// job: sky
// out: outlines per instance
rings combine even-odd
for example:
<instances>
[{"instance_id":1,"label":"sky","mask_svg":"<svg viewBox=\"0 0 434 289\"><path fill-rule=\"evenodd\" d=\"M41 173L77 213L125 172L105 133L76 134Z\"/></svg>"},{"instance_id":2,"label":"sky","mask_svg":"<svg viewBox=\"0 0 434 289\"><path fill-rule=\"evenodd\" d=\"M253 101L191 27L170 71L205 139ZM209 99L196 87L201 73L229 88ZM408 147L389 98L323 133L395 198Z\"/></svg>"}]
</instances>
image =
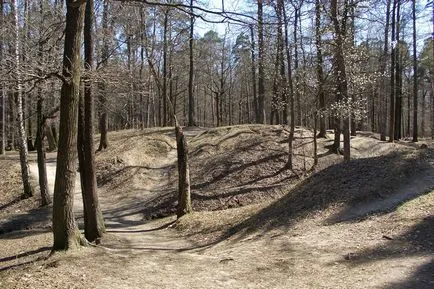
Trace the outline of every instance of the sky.
<instances>
[{"instance_id":1,"label":"sky","mask_svg":"<svg viewBox=\"0 0 434 289\"><path fill-rule=\"evenodd\" d=\"M211 10L222 11L222 1L224 1L224 7L226 11L230 11L241 12L245 10L246 5L244 4L244 0L236 0L232 1L224 0L198 0L198 5L207 9ZM197 20L195 29L198 34L202 35L211 30L217 31L219 35L223 35L228 28L228 24L214 24L206 23L201 20ZM231 26L231 29L237 28Z\"/></svg>"},{"instance_id":2,"label":"sky","mask_svg":"<svg viewBox=\"0 0 434 289\"><path fill-rule=\"evenodd\" d=\"M432 31L431 16L432 8L426 8L427 0L416 0L416 4L422 12L418 13L417 26L417 31L418 35L417 46L419 51L421 50L425 39L430 37ZM246 0L197 0L197 5L210 10L222 11L222 1L224 1L224 7L226 11L243 12L249 11L256 12L256 8L248 4ZM210 24L198 19L196 20L195 33L196 33L202 36L210 30L216 31L220 36L224 35L228 28L228 24ZM362 38L373 36L382 36L383 32L382 30L379 34L375 27L371 28L365 27L364 31L359 34ZM231 38L240 33L242 28L238 25L230 25ZM410 22L405 29L406 38L408 39L407 42L411 43L412 24ZM306 19L306 26L309 26L311 19ZM410 6L405 9L409 8Z\"/></svg>"}]
</instances>

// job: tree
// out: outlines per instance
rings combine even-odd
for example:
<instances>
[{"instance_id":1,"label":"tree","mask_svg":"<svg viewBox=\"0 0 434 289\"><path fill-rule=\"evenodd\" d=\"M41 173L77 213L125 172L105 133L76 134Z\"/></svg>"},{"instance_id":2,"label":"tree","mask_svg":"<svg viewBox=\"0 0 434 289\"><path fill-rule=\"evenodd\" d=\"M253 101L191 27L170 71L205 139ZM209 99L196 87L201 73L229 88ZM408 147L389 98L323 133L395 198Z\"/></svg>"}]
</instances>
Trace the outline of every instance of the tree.
<instances>
[{"instance_id":1,"label":"tree","mask_svg":"<svg viewBox=\"0 0 434 289\"><path fill-rule=\"evenodd\" d=\"M178 200L177 217L179 218L184 215L192 212L191 204L190 189L190 179L188 159L188 148L186 138L184 134L182 129L175 118L175 130L177 146L178 166L179 181L178 186Z\"/></svg>"},{"instance_id":2,"label":"tree","mask_svg":"<svg viewBox=\"0 0 434 289\"><path fill-rule=\"evenodd\" d=\"M38 87L37 110L37 122L36 145L38 166L39 184L42 203L42 206L45 206L51 203L47 178L46 160L45 149L43 142L46 123L46 119L43 113L43 103L44 99L41 87ZM44 47L42 37L42 32L44 25L44 1L40 1L39 7L40 15L39 32L38 51L39 63L42 68L43 61L44 56L43 53ZM42 71L40 70L39 72L42 77Z\"/></svg>"},{"instance_id":3,"label":"tree","mask_svg":"<svg viewBox=\"0 0 434 289\"><path fill-rule=\"evenodd\" d=\"M194 99L194 86L193 88L194 80L194 20L195 20L193 8L193 4L194 0L190 0L190 27L189 50L189 69L188 92L188 104L189 102L188 111L188 126L195 126L196 124L195 118Z\"/></svg>"},{"instance_id":4,"label":"tree","mask_svg":"<svg viewBox=\"0 0 434 289\"><path fill-rule=\"evenodd\" d=\"M65 39L62 74L64 79L61 90L60 109L59 144L57 158L57 167L54 191L53 210L53 233L54 239L53 250L64 250L71 249L83 244L83 240L78 229L76 224L73 210L76 170L77 123L78 119L78 107L82 61L80 52L82 43L82 36L86 2L82 1L66 0L66 6L67 10L66 17Z\"/></svg>"},{"instance_id":5,"label":"tree","mask_svg":"<svg viewBox=\"0 0 434 289\"><path fill-rule=\"evenodd\" d=\"M106 89L106 85L104 81L102 81L99 86L100 90L99 97L99 122L100 140L99 144L98 151L101 151L107 148L108 144L108 125L107 104ZM102 24L103 36L101 54L101 66L106 67L108 63L109 54L108 33L108 9L109 5L108 0L103 0L103 9Z\"/></svg>"},{"instance_id":6,"label":"tree","mask_svg":"<svg viewBox=\"0 0 434 289\"><path fill-rule=\"evenodd\" d=\"M5 101L6 93L5 86L3 82L4 81L0 81L0 110L1 118L0 116L1 126L1 137L0 150L0 154L5 154L6 134L6 120L5 115L6 109L5 105L6 105ZM4 28L3 17L4 10L3 7L4 4L3 1L0 1L0 26ZM3 60L3 33L0 33L0 60ZM0 66L1 69L2 67L3 66ZM1 70L0 71L2 71L3 72L2 68Z\"/></svg>"},{"instance_id":7,"label":"tree","mask_svg":"<svg viewBox=\"0 0 434 289\"><path fill-rule=\"evenodd\" d=\"M287 63L287 81L286 85L287 91L289 97L288 99L289 103L290 131L288 139L288 159L286 163L286 168L293 169L293 143L295 131L295 110L294 91L292 79L291 52L289 41L289 24L286 11L284 4L282 8L284 29L285 47L285 52Z\"/></svg>"},{"instance_id":8,"label":"tree","mask_svg":"<svg viewBox=\"0 0 434 289\"><path fill-rule=\"evenodd\" d=\"M390 102L389 133L389 142L394 142L395 136L395 102L396 92L395 77L396 55L395 43L396 31L396 5L397 0L392 0L393 2L392 8L391 33L391 41L392 45L391 52L390 80Z\"/></svg>"},{"instance_id":9,"label":"tree","mask_svg":"<svg viewBox=\"0 0 434 289\"><path fill-rule=\"evenodd\" d=\"M347 14L349 5L347 0L345 2L342 14L338 18L338 9L337 0L332 0L331 5L331 16L334 28L334 49L333 62L336 85L336 101L339 102L348 100L348 93L345 62L344 55L344 40L347 30ZM344 138L344 161L350 161L350 143L349 120L348 115L343 117L343 126L342 130ZM337 123L336 126L341 125Z\"/></svg>"},{"instance_id":10,"label":"tree","mask_svg":"<svg viewBox=\"0 0 434 289\"><path fill-rule=\"evenodd\" d=\"M401 56L402 54L400 42L401 22L401 0L396 0L397 4L396 5L396 32L395 37L396 35L395 62L395 111L394 120L395 120L394 127L395 125L394 132L394 139L398 141L401 137L402 108L402 69Z\"/></svg>"},{"instance_id":11,"label":"tree","mask_svg":"<svg viewBox=\"0 0 434 289\"><path fill-rule=\"evenodd\" d=\"M255 46L255 42L253 25L251 23L249 26L250 34L251 54L251 70L252 84L253 100L255 116L255 123L259 123L258 102L257 90L256 79L257 81L256 72L256 65Z\"/></svg>"},{"instance_id":12,"label":"tree","mask_svg":"<svg viewBox=\"0 0 434 289\"><path fill-rule=\"evenodd\" d=\"M28 161L27 139L26 136L24 123L23 98L23 92L21 72L20 53L20 34L18 4L18 0L11 1L14 18L15 30L15 44L14 48L15 58L16 92L17 117L19 138L18 140L20 156L21 174L24 190L23 197L31 197L33 194L33 189L30 183L30 173Z\"/></svg>"},{"instance_id":13,"label":"tree","mask_svg":"<svg viewBox=\"0 0 434 289\"><path fill-rule=\"evenodd\" d=\"M384 44L383 53L380 60L380 73L385 74L386 72L388 51L389 41L388 43L389 38L390 16L391 0L387 0L386 17L386 21L384 31ZM381 97L380 101L381 107L381 115L380 134L380 138L382 141L386 141L387 129L387 98L386 94L384 90L384 79L382 76L380 87Z\"/></svg>"},{"instance_id":14,"label":"tree","mask_svg":"<svg viewBox=\"0 0 434 289\"><path fill-rule=\"evenodd\" d=\"M432 107L432 111L431 128L431 135L433 140L434 138L434 1L431 1L432 9L432 36L431 43L432 61L431 80L431 94L432 100L431 98L432 104L431 102Z\"/></svg>"},{"instance_id":15,"label":"tree","mask_svg":"<svg viewBox=\"0 0 434 289\"><path fill-rule=\"evenodd\" d=\"M417 142L418 140L418 78L417 74L418 72L417 63L417 59L416 30L416 0L412 1L413 35L413 142Z\"/></svg>"},{"instance_id":16,"label":"tree","mask_svg":"<svg viewBox=\"0 0 434 289\"><path fill-rule=\"evenodd\" d=\"M294 9L294 28L293 32L294 44L294 57L295 91L295 100L297 104L296 117L297 124L300 125L302 124L302 114L301 95L300 91L301 77L299 69L299 65L300 61L299 62L298 39L298 35L300 19L301 8L304 1L290 1Z\"/></svg>"},{"instance_id":17,"label":"tree","mask_svg":"<svg viewBox=\"0 0 434 289\"><path fill-rule=\"evenodd\" d=\"M80 177L83 199L85 232L85 236L88 241L93 242L102 237L105 230L103 218L100 209L96 185L95 164L95 159L93 141L93 112L92 81L91 76L93 65L93 28L93 0L87 0L85 15L84 32L84 65L87 72L83 78L84 86L84 94L80 99L78 118L78 150Z\"/></svg>"},{"instance_id":18,"label":"tree","mask_svg":"<svg viewBox=\"0 0 434 289\"><path fill-rule=\"evenodd\" d=\"M265 85L264 83L265 79L264 64L265 66L264 43L264 35L263 12L263 0L257 0L257 14L258 36L258 111L256 112L259 116L259 123L264 124L266 123L265 110Z\"/></svg>"},{"instance_id":19,"label":"tree","mask_svg":"<svg viewBox=\"0 0 434 289\"><path fill-rule=\"evenodd\" d=\"M316 56L317 61L316 65L318 88L317 92L318 96L318 108L320 111L325 110L325 95L324 86L325 82L324 77L323 62L321 32L321 9L320 0L315 0L315 34ZM319 133L317 137L322 138L326 137L325 117L320 117L319 124Z\"/></svg>"}]
</instances>

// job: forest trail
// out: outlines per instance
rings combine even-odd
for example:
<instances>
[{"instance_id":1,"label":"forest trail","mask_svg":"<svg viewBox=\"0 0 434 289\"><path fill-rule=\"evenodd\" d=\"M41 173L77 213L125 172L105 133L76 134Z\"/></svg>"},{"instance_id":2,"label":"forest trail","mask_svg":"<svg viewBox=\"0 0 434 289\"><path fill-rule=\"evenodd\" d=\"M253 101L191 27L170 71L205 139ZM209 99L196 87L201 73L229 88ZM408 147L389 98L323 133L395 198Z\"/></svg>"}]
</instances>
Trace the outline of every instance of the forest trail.
<instances>
[{"instance_id":1,"label":"forest trail","mask_svg":"<svg viewBox=\"0 0 434 289\"><path fill-rule=\"evenodd\" d=\"M291 175L275 175L274 170L282 160L279 147L286 151L286 144L280 142L279 129L252 126L186 133L191 137L192 171L196 186L192 191L196 202L202 198L204 207L208 206L208 211L198 211L177 222L170 210L160 213L160 207L176 207L176 151L172 130L113 133L111 149L97 154L99 197L108 232L97 246L91 246L45 259L52 243L52 232L46 229L13 232L1 239L6 258L0 257L0 289L37 288L159 288L343 288L420 288L424 289L433 288L434 281L432 277L434 245L432 207L434 192L424 194L433 184L433 170L427 170L384 198L362 205L352 204L347 212L333 202L329 207L317 211L304 207L308 214L303 218L285 218L286 202L291 193L279 198L232 208L213 209L214 202L205 203L213 198L219 201L227 194L244 202L253 188L272 194L275 183L281 184L284 191L289 192L287 180ZM398 163L402 158L381 159L383 167L377 166L378 160L353 162L351 167L332 167L327 174L317 176L302 194L303 198L311 191L320 196L329 196L334 187L319 187L328 191L317 190L315 180L326 178L343 187L346 181L340 172L345 171L351 176L351 168L358 174L364 165L382 170ZM75 200L75 213L79 226L83 224L80 184L77 178ZM55 179L55 154L50 154L47 161L48 181L52 193ZM379 149L391 150L396 148L370 139L357 139L365 145L377 144ZM371 187L357 187L362 184L379 178L375 169L373 179L363 178L353 191L362 191ZM368 213L389 207L391 197L395 208L391 212ZM345 217L346 222L325 222L338 214ZM36 163L31 163L32 177L37 178ZM395 207L398 200L407 200L403 206ZM214 233L223 233L215 238Z\"/></svg>"},{"instance_id":2,"label":"forest trail","mask_svg":"<svg viewBox=\"0 0 434 289\"><path fill-rule=\"evenodd\" d=\"M105 247L120 250L133 250L137 249L158 250L162 249L167 250L181 250L192 247L187 240L179 238L169 233L165 230L175 219L169 218L163 221L146 222L143 218L140 207L134 206L130 206L126 207L125 204L113 202L105 197L105 193L99 188L99 198L100 204L104 217L106 228L111 235L104 244ZM176 160L176 149L172 149L167 155L167 158L162 159L151 168L141 175L152 180L147 187L143 187L140 193L140 199L152 198L154 192L167 185L168 181L167 172L167 167L174 164ZM77 171L76 178L74 201L74 213L79 226L83 227L83 208L82 195L80 181L80 175ZM50 193L54 192L54 187L56 171L56 159L54 154L50 154L46 161L47 173L47 177ZM33 178L38 179L38 170L36 162L30 163L30 170Z\"/></svg>"}]
</instances>

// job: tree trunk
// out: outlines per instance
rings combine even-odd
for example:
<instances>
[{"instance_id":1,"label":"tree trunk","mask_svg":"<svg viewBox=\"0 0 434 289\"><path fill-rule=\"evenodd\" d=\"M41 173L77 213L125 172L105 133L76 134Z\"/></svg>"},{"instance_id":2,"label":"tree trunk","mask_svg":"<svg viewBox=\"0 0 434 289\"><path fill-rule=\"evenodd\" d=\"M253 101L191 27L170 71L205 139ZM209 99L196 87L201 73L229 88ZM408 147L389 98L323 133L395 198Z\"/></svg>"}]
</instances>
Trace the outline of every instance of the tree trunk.
<instances>
[{"instance_id":1,"label":"tree trunk","mask_svg":"<svg viewBox=\"0 0 434 289\"><path fill-rule=\"evenodd\" d=\"M23 107L21 71L20 54L20 34L18 6L18 0L11 1L15 24L15 59L16 69L15 73L16 77L16 99L19 140L18 139L20 157L21 171L21 175L24 189L23 196L27 198L33 196L33 189L30 184L30 173L28 161L28 155L27 142L24 124Z\"/></svg>"},{"instance_id":2,"label":"tree trunk","mask_svg":"<svg viewBox=\"0 0 434 289\"><path fill-rule=\"evenodd\" d=\"M5 154L6 142L6 129L5 131L6 125L5 113L6 111L5 104L6 90L3 81L0 81L0 99L1 97L0 104L0 111L1 117L0 115L1 127L1 135L0 150L0 154ZM0 1L0 26L3 26L3 1ZM3 59L3 34L1 34L0 37L0 59Z\"/></svg>"},{"instance_id":3,"label":"tree trunk","mask_svg":"<svg viewBox=\"0 0 434 289\"><path fill-rule=\"evenodd\" d=\"M258 106L258 102L256 84L256 68L255 47L254 30L252 24L249 25L250 30L251 46L251 71L252 83L253 101L253 105L255 113L255 123L259 123L260 121L259 111Z\"/></svg>"},{"instance_id":4,"label":"tree trunk","mask_svg":"<svg viewBox=\"0 0 434 289\"><path fill-rule=\"evenodd\" d=\"M432 112L431 119L431 136L433 140L434 138L434 1L431 2L432 6L432 69L433 73L431 73L431 108Z\"/></svg>"},{"instance_id":5,"label":"tree trunk","mask_svg":"<svg viewBox=\"0 0 434 289\"><path fill-rule=\"evenodd\" d=\"M284 105L280 108L282 121L280 122L286 126L288 117L287 111L288 107L288 97L285 72L285 65L284 54L285 56L284 47L284 43L282 27L283 23L283 15L284 9L283 11L284 1L282 0L277 0L278 26L278 42L279 64L278 62L279 70L279 84L280 100Z\"/></svg>"},{"instance_id":6,"label":"tree trunk","mask_svg":"<svg viewBox=\"0 0 434 289\"><path fill-rule=\"evenodd\" d=\"M286 165L286 168L291 169L293 168L293 144L295 129L295 122L294 95L294 91L292 79L292 70L291 61L292 63L291 51L289 42L289 38L288 25L289 24L286 11L284 4L282 8L284 28L285 38L285 49L287 64L288 62L287 69L287 81L286 85L288 89L289 102L290 124L290 133L288 139L288 157Z\"/></svg>"},{"instance_id":7,"label":"tree trunk","mask_svg":"<svg viewBox=\"0 0 434 289\"><path fill-rule=\"evenodd\" d=\"M302 121L301 110L300 79L299 65L298 48L298 31L299 15L300 11L299 7L294 7L294 29L293 33L294 41L294 60L295 82L295 97L297 106L296 111L297 116L296 117L296 123L301 126Z\"/></svg>"},{"instance_id":8,"label":"tree trunk","mask_svg":"<svg viewBox=\"0 0 434 289\"><path fill-rule=\"evenodd\" d=\"M93 140L94 135L93 130L93 112L92 81L89 75L85 75L83 79L84 83L84 98L80 97L80 101L79 108L79 113L78 130L79 134L78 141L78 147L79 163L84 211L85 236L88 241L93 242L102 237L105 230L102 214L100 210L96 185L95 164L95 160ZM87 0L85 15L84 34L84 62L85 68L90 75L93 65L93 39L92 35L93 13L93 0Z\"/></svg>"},{"instance_id":9,"label":"tree trunk","mask_svg":"<svg viewBox=\"0 0 434 289\"><path fill-rule=\"evenodd\" d=\"M190 0L190 13L191 11L190 20L190 24L189 47L189 72L188 95L189 102L188 109L188 126L196 126L195 119L194 94L194 86L193 88L194 80L194 25L193 4L194 0Z\"/></svg>"},{"instance_id":10,"label":"tree trunk","mask_svg":"<svg viewBox=\"0 0 434 289\"><path fill-rule=\"evenodd\" d=\"M108 144L108 127L107 104L107 95L106 84L103 82L100 83L99 104L99 122L100 140L99 144L98 151L101 151L107 148ZM102 60L101 65L102 67L107 66L108 62L109 53L108 32L108 0L104 0L103 7L102 25L103 33L103 45L101 55Z\"/></svg>"},{"instance_id":11,"label":"tree trunk","mask_svg":"<svg viewBox=\"0 0 434 289\"><path fill-rule=\"evenodd\" d=\"M274 65L274 72L272 93L272 101L271 106L270 119L269 123L273 125L274 124L279 124L280 120L279 121L280 100L279 93L281 88L280 73L280 65L281 59L280 61L281 51L280 53L281 45L280 43L282 38L281 23L281 14L279 10L280 5L279 4L280 0L278 0L275 7L276 13L278 20L277 26L276 47L276 51Z\"/></svg>"},{"instance_id":12,"label":"tree trunk","mask_svg":"<svg viewBox=\"0 0 434 289\"><path fill-rule=\"evenodd\" d=\"M63 76L66 78L62 85L61 93L60 106L59 146L58 148L56 177L54 191L53 214L53 233L54 239L53 250L65 250L74 248L84 243L76 224L73 209L76 174L77 120L78 122L78 106L81 72L81 50L83 26L86 2L82 1L67 0L67 5L64 52L63 63Z\"/></svg>"},{"instance_id":13,"label":"tree trunk","mask_svg":"<svg viewBox=\"0 0 434 289\"><path fill-rule=\"evenodd\" d=\"M389 142L394 142L395 134L395 95L396 91L395 76L396 54L395 47L395 41L396 19L395 15L396 11L396 3L398 0L393 0L392 11L392 18L391 25L392 29L391 34L391 40L392 44L391 53L391 62L390 73L391 71L390 80L390 109L389 130Z\"/></svg>"},{"instance_id":14,"label":"tree trunk","mask_svg":"<svg viewBox=\"0 0 434 289\"><path fill-rule=\"evenodd\" d=\"M162 70L163 76L162 94L163 108L163 127L167 126L167 96L168 98L167 89L167 54L168 44L167 40L168 28L168 15L169 11L167 8L164 12L163 29L163 66Z\"/></svg>"},{"instance_id":15,"label":"tree trunk","mask_svg":"<svg viewBox=\"0 0 434 289\"><path fill-rule=\"evenodd\" d=\"M5 96L6 98L5 88L3 83L0 83L0 91L1 89L0 95L1 99L0 102L1 126L1 137L0 150L0 154L5 154L6 150L6 129L5 131L6 126L5 111L6 113L5 106ZM0 52L2 48L0 46Z\"/></svg>"},{"instance_id":16,"label":"tree trunk","mask_svg":"<svg viewBox=\"0 0 434 289\"><path fill-rule=\"evenodd\" d=\"M324 82L323 61L322 52L321 29L321 9L320 0L316 0L315 5L315 10L316 14L315 21L315 35L316 55L317 61L316 68L317 72L318 90L318 105L319 103L318 110L322 112L325 110L325 103ZM319 122L319 131L318 138L325 138L326 134L325 117L320 115ZM316 112L313 113L316 115Z\"/></svg>"},{"instance_id":17,"label":"tree trunk","mask_svg":"<svg viewBox=\"0 0 434 289\"><path fill-rule=\"evenodd\" d=\"M355 14L356 6L357 4L353 1L355 0L350 0L349 6L351 23L350 29L351 45L353 47L355 47L356 43L355 42ZM350 124L350 135L352 136L356 136L357 134L356 132L357 128L356 119L353 117L351 117ZM372 120L372 124L374 124L374 103L372 106L372 116L373 114ZM353 95L353 101L357 99L357 95ZM374 131L374 129L371 130Z\"/></svg>"},{"instance_id":18,"label":"tree trunk","mask_svg":"<svg viewBox=\"0 0 434 289\"><path fill-rule=\"evenodd\" d=\"M399 140L401 137L402 113L402 59L402 55L400 47L400 21L401 23L400 14L401 0L397 0L396 11L396 56L395 61L396 59L395 70L396 68L395 77L396 94L395 96L396 100L395 101L395 128L394 130L395 134L394 136L395 140Z\"/></svg>"},{"instance_id":19,"label":"tree trunk","mask_svg":"<svg viewBox=\"0 0 434 289\"><path fill-rule=\"evenodd\" d=\"M337 97L336 101L340 101L348 99L348 92L346 74L345 59L344 61L343 46L344 46L343 39L346 34L346 15L341 16L343 17L338 17L338 9L337 0L332 0L331 5L331 15L333 23L335 34L335 42L333 60L334 67L334 71L337 83L336 93ZM343 118L343 123L344 149L344 160L349 162L350 158L350 130L349 118L345 115ZM346 12L347 8L348 2L345 0L344 9ZM339 139L339 134L335 133L338 137L338 139L335 138L335 144Z\"/></svg>"},{"instance_id":20,"label":"tree trunk","mask_svg":"<svg viewBox=\"0 0 434 289\"><path fill-rule=\"evenodd\" d=\"M43 144L44 134L45 119L42 112L43 106L43 102L42 93L39 89L37 104L37 131L36 140L37 158L39 179L39 183L41 198L41 205L45 206L51 203L51 201L47 179L46 161L46 157L45 148Z\"/></svg>"},{"instance_id":21,"label":"tree trunk","mask_svg":"<svg viewBox=\"0 0 434 289\"><path fill-rule=\"evenodd\" d=\"M264 59L265 59L264 52L264 43L263 20L263 0L257 0L257 4L258 28L258 103L259 119L259 123L264 124L266 123L265 110L265 79L264 64L265 66Z\"/></svg>"},{"instance_id":22,"label":"tree trunk","mask_svg":"<svg viewBox=\"0 0 434 289\"><path fill-rule=\"evenodd\" d=\"M144 82L143 74L144 66L144 36L145 31L143 25L140 25L140 66L139 73L140 83ZM141 91L140 96L140 129L144 129L145 125L145 115L144 104L145 106L144 99L144 95L143 91ZM140 8L140 23L144 23L145 19L144 14L144 8L142 5ZM147 98L148 101L150 96L150 95L148 93Z\"/></svg>"},{"instance_id":23,"label":"tree trunk","mask_svg":"<svg viewBox=\"0 0 434 289\"><path fill-rule=\"evenodd\" d=\"M190 180L188 158L188 148L186 138L181 128L175 119L175 129L177 145L178 165L179 183L178 200L177 217L179 218L184 215L192 212L191 204L190 189Z\"/></svg>"},{"instance_id":24,"label":"tree trunk","mask_svg":"<svg viewBox=\"0 0 434 289\"><path fill-rule=\"evenodd\" d=\"M315 168L318 164L318 152L317 137L317 133L316 135L317 129L317 118L318 118L316 113L314 113L314 126L313 137L314 153L314 157L313 155L314 161L313 168Z\"/></svg>"},{"instance_id":25,"label":"tree trunk","mask_svg":"<svg viewBox=\"0 0 434 289\"><path fill-rule=\"evenodd\" d=\"M37 159L38 167L39 183L41 198L41 203L43 207L51 203L47 178L46 161L45 148L43 144L45 123L46 121L42 111L43 111L43 98L42 89L38 87L37 112L37 128L36 139ZM44 26L44 2L40 0L40 26L39 28L41 33ZM42 68L43 58L43 44L42 39L39 39L38 52L39 64Z\"/></svg>"},{"instance_id":26,"label":"tree trunk","mask_svg":"<svg viewBox=\"0 0 434 289\"><path fill-rule=\"evenodd\" d=\"M417 68L418 70L417 63L417 49L416 40L417 42L416 33L416 0L412 0L412 7L413 29L413 137L412 141L417 143L418 139L418 83ZM410 109L408 113L410 116ZM409 98L409 104L410 102L410 96Z\"/></svg>"},{"instance_id":27,"label":"tree trunk","mask_svg":"<svg viewBox=\"0 0 434 289\"><path fill-rule=\"evenodd\" d=\"M380 136L381 141L386 141L387 129L387 98L386 94L384 90L384 82L382 78L382 83L380 84L381 88L380 87L381 94L380 92L381 113ZM389 33L390 13L391 0L388 0L387 3L386 16L386 20L384 36L384 44L383 53L381 61L381 65L380 72L385 74L386 70L387 62Z\"/></svg>"}]
</instances>

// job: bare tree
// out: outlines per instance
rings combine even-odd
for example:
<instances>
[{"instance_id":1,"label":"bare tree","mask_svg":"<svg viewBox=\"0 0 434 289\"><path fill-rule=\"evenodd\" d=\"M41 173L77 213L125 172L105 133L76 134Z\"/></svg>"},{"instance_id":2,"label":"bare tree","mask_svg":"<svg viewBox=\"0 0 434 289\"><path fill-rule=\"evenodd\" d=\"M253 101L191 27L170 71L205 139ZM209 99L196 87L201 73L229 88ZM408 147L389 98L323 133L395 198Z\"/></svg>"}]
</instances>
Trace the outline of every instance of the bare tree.
<instances>
[{"instance_id":1,"label":"bare tree","mask_svg":"<svg viewBox=\"0 0 434 289\"><path fill-rule=\"evenodd\" d=\"M392 8L391 33L391 38L392 46L391 51L390 84L390 101L389 132L389 142L394 142L395 136L395 103L396 93L395 74L396 58L397 60L396 53L395 43L396 31L396 8L397 0L392 0L393 2Z\"/></svg>"},{"instance_id":2,"label":"bare tree","mask_svg":"<svg viewBox=\"0 0 434 289\"><path fill-rule=\"evenodd\" d=\"M416 0L412 0L412 7L413 29L413 142L417 142L418 140L418 74L417 76L418 70L417 60L416 29Z\"/></svg>"},{"instance_id":3,"label":"bare tree","mask_svg":"<svg viewBox=\"0 0 434 289\"><path fill-rule=\"evenodd\" d=\"M189 49L189 69L188 92L188 104L189 102L188 111L188 126L195 126L196 124L195 118L194 97L194 86L193 88L194 82L194 22L195 20L193 8L194 0L190 0L190 26Z\"/></svg>"},{"instance_id":4,"label":"bare tree","mask_svg":"<svg viewBox=\"0 0 434 289\"><path fill-rule=\"evenodd\" d=\"M15 30L15 45L14 49L15 57L15 63L16 69L15 73L16 81L16 87L17 117L19 138L18 140L20 156L21 172L22 179L24 190L23 197L31 197L33 194L33 189L30 183L30 173L28 161L28 157L27 142L24 124L23 105L23 98L22 96L23 92L21 72L21 65L20 61L21 57L20 52L20 34L18 4L18 0L11 1L14 16Z\"/></svg>"},{"instance_id":5,"label":"bare tree","mask_svg":"<svg viewBox=\"0 0 434 289\"><path fill-rule=\"evenodd\" d=\"M389 44L388 40L389 40L390 16L391 0L387 0L386 16L386 20L384 34L384 44L383 53L380 60L380 73L386 73L387 66L388 48ZM381 94L380 98L381 110L380 138L382 141L386 141L387 129L387 97L384 91L384 78L381 78L380 90Z\"/></svg>"},{"instance_id":6,"label":"bare tree","mask_svg":"<svg viewBox=\"0 0 434 289\"><path fill-rule=\"evenodd\" d=\"M336 98L337 102L344 101L348 99L348 93L345 62L344 55L344 40L347 30L347 16L349 5L348 0L345 0L342 14L338 16L338 0L332 0L331 5L331 16L334 28L334 48L333 63L336 82ZM342 130L344 138L344 161L350 161L350 141L349 120L348 116L343 116L343 126Z\"/></svg>"},{"instance_id":7,"label":"bare tree","mask_svg":"<svg viewBox=\"0 0 434 289\"><path fill-rule=\"evenodd\" d=\"M94 108L92 93L92 80L90 76L93 66L93 23L94 5L93 0L87 0L85 15L84 32L84 64L87 72L83 79L84 85L84 95L80 99L78 123L78 151L80 175L83 199L85 232L85 236L88 241L93 242L102 237L105 230L104 222L100 208L99 203L96 184L95 165L95 160L93 140L94 135L93 130L93 106Z\"/></svg>"},{"instance_id":8,"label":"bare tree","mask_svg":"<svg viewBox=\"0 0 434 289\"><path fill-rule=\"evenodd\" d=\"M316 56L317 61L316 66L317 73L318 91L318 110L325 110L325 98L324 83L325 85L323 66L322 44L321 37L322 33L321 32L321 9L320 0L315 0L315 34ZM318 137L321 138L327 137L326 136L325 117L320 117L319 124L319 132Z\"/></svg>"},{"instance_id":9,"label":"bare tree","mask_svg":"<svg viewBox=\"0 0 434 289\"><path fill-rule=\"evenodd\" d=\"M1 126L1 137L0 150L0 154L4 154L5 152L6 136L6 129L5 131L6 123L5 113L6 111L5 104L6 90L3 81L0 81L0 99L1 97L0 104L0 110L1 118L0 116ZM4 27L3 19L3 15L4 11L3 6L4 5L3 1L0 1L0 27ZM3 33L0 33L0 61L4 60L3 59ZM2 63L0 63L0 68L2 68Z\"/></svg>"},{"instance_id":10,"label":"bare tree","mask_svg":"<svg viewBox=\"0 0 434 289\"><path fill-rule=\"evenodd\" d=\"M175 118L175 129L177 146L178 164L179 183L178 194L178 200L177 217L179 218L186 214L191 213L192 209L191 207L190 186L190 179L188 157L188 148L186 138L184 134L182 129Z\"/></svg>"},{"instance_id":11,"label":"bare tree","mask_svg":"<svg viewBox=\"0 0 434 289\"><path fill-rule=\"evenodd\" d=\"M264 39L263 8L263 0L257 0L257 4L258 38L258 105L259 123L265 124L266 120L265 113L265 76L264 67L265 63L264 46Z\"/></svg>"},{"instance_id":12,"label":"bare tree","mask_svg":"<svg viewBox=\"0 0 434 289\"><path fill-rule=\"evenodd\" d=\"M86 2L82 1L67 0L67 5L63 67L62 73L64 80L62 84L60 106L59 144L57 158L57 167L54 191L53 210L53 233L54 239L53 250L63 250L72 249L84 243L76 224L73 209L75 185L76 173L76 161L78 106L80 87L81 69L82 65L81 54L82 36Z\"/></svg>"},{"instance_id":13,"label":"bare tree","mask_svg":"<svg viewBox=\"0 0 434 289\"><path fill-rule=\"evenodd\" d=\"M101 151L107 148L108 144L108 123L107 106L106 85L103 80L99 85L100 90L99 97L99 122L100 140L99 144L98 151ZM108 12L109 4L108 0L103 0L103 9L102 24L103 36L101 54L101 66L103 67L107 66L108 62L109 55L108 32Z\"/></svg>"},{"instance_id":14,"label":"bare tree","mask_svg":"<svg viewBox=\"0 0 434 289\"><path fill-rule=\"evenodd\" d=\"M431 100L432 110L431 129L431 136L433 140L434 138L434 1L431 1L432 9L432 37L431 41L432 47L431 45L432 55L432 64L431 83Z\"/></svg>"},{"instance_id":15,"label":"bare tree","mask_svg":"<svg viewBox=\"0 0 434 289\"><path fill-rule=\"evenodd\" d=\"M46 119L43 113L43 104L44 100L43 93L41 87L38 87L37 110L37 124L36 143L38 166L39 184L41 197L43 206L47 205L51 203L47 178L46 159L45 148L43 142L46 123ZM40 38L38 42L38 59L40 67L42 66L44 55L43 51L44 47L42 37L42 32L44 24L44 1L40 1L39 5L40 19L39 28ZM42 71L38 71L42 75Z\"/></svg>"}]
</instances>

